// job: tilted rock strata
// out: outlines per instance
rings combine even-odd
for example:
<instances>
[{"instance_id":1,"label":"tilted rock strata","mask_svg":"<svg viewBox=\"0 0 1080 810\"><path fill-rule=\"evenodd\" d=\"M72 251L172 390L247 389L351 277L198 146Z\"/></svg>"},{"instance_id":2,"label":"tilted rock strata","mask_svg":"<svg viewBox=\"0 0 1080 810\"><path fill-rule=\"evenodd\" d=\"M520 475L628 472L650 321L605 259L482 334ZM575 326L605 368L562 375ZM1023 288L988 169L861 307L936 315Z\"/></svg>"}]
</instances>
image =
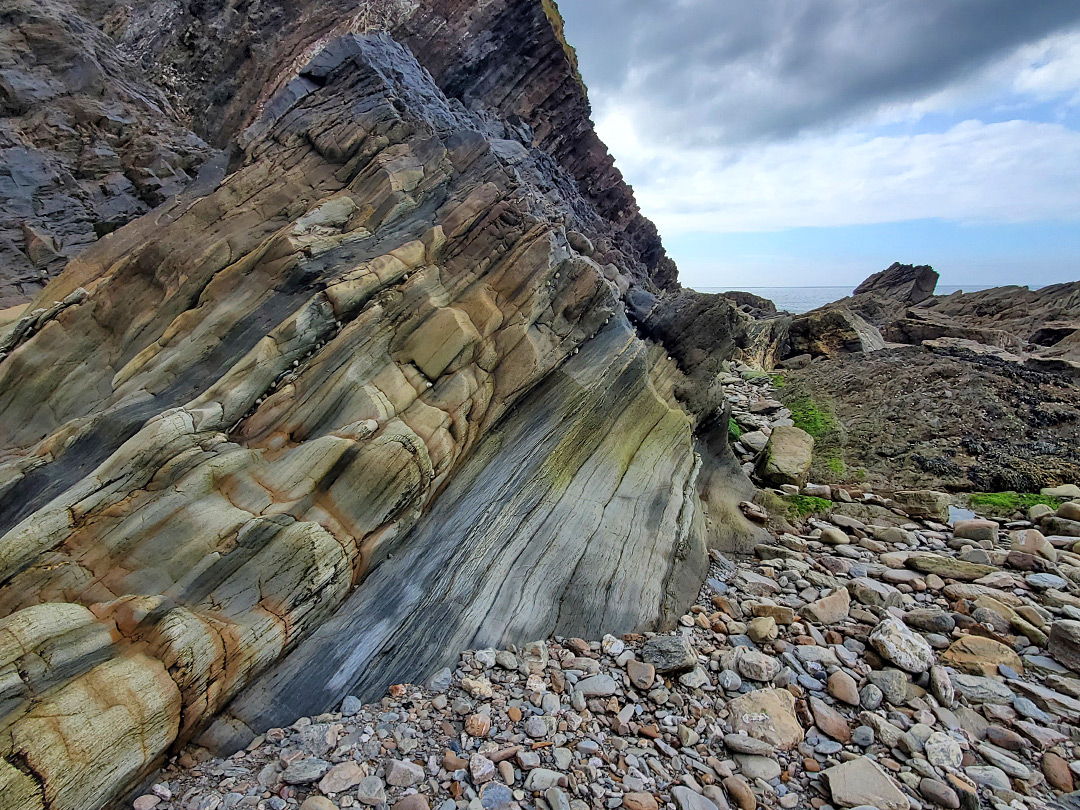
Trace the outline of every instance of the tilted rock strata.
<instances>
[{"instance_id":1,"label":"tilted rock strata","mask_svg":"<svg viewBox=\"0 0 1080 810\"><path fill-rule=\"evenodd\" d=\"M829 516L792 533L776 533L752 555L730 560L713 553L709 580L673 635L603 635L598 642L561 636L512 648L471 650L425 686L396 684L374 705L348 697L336 710L272 730L248 750L222 761L193 746L154 779L143 799L160 809L294 802L310 810L374 805L464 810L474 801L491 808L685 808L922 807L1072 806L1080 763L1075 717L1080 710L1080 623L1070 618L1080 610L1080 543L1059 538L1057 570L1068 590L1042 592L1011 565L1006 532L975 542L934 522L887 511L905 527L848 519L840 509L857 504L837 498ZM959 583L905 569L904 560L930 555L954 566L975 550L1002 562L983 585ZM914 674L898 667L896 643L922 648ZM808 607L843 597L840 614L819 614ZM958 665L965 650L981 659L978 675ZM755 385L732 384L727 394L754 393ZM765 638L754 631L763 621L774 631Z\"/></svg>"},{"instance_id":2,"label":"tilted rock strata","mask_svg":"<svg viewBox=\"0 0 1080 810\"><path fill-rule=\"evenodd\" d=\"M448 97L459 99L470 109L491 109L562 166L584 198L571 207L595 231L600 264L615 264L653 288L677 288L676 269L665 253L654 225L641 215L632 193L589 120L589 103L580 77L568 58L557 10L549 0L434 0L347 0L335 3L266 1L243 9L215 3L130 4L111 0L11 0L0 42L4 117L0 122L0 147L12 175L0 178L0 308L27 301L82 248L190 186L198 175L204 183L222 175L234 143L296 77L297 70L331 41L374 25L384 26L413 51Z\"/></svg>"},{"instance_id":3,"label":"tilted rock strata","mask_svg":"<svg viewBox=\"0 0 1080 810\"><path fill-rule=\"evenodd\" d=\"M266 106L264 117L245 132L243 163L210 194L182 196L91 246L31 306L44 311L11 342L0 366L3 462L0 472L0 639L16 639L0 661L0 740L6 784L0 807L82 808L106 802L233 705L204 741L229 750L301 711L324 711L351 691L373 696L394 680L421 677L465 647L563 633L621 632L670 624L705 577L706 545L752 543L754 531L736 507L747 485L714 427L695 439L696 416L677 402L685 376L660 348L638 339L619 304L620 286L588 254L589 240L564 228L565 212L589 206L543 152L519 141L514 130L448 101L408 52L385 36L330 41ZM441 614L437 639L423 616Z\"/></svg>"}]
</instances>

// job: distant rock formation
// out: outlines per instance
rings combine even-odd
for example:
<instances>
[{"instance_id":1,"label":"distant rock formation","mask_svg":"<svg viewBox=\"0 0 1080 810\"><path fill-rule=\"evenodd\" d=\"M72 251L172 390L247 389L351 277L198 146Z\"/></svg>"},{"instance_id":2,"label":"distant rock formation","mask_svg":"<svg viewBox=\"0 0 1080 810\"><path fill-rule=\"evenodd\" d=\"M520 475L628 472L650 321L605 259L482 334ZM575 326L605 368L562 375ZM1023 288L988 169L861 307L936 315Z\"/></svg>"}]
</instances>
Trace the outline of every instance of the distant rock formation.
<instances>
[{"instance_id":1,"label":"distant rock formation","mask_svg":"<svg viewBox=\"0 0 1080 810\"><path fill-rule=\"evenodd\" d=\"M929 265L913 266L895 262L886 269L870 276L855 289L853 295L858 296L864 294L880 294L906 304L916 304L920 303L933 295L939 276Z\"/></svg>"}]
</instances>

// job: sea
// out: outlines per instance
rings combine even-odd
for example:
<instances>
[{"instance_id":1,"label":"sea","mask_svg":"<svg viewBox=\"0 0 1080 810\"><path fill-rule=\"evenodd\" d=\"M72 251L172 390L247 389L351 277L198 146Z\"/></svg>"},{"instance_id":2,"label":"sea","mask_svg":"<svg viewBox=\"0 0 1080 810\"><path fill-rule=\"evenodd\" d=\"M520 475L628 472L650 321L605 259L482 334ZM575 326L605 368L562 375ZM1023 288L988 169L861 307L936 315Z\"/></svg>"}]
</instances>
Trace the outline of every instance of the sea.
<instances>
[{"instance_id":1,"label":"sea","mask_svg":"<svg viewBox=\"0 0 1080 810\"><path fill-rule=\"evenodd\" d=\"M724 292L733 289L744 291L773 301L777 308L795 314L801 314L849 296L853 293L855 287L845 286L818 286L814 287L750 287L728 288L701 287L696 289L701 292L714 293ZM990 288L985 286L956 286L938 285L935 294L941 296L948 295L959 291L974 292Z\"/></svg>"}]
</instances>

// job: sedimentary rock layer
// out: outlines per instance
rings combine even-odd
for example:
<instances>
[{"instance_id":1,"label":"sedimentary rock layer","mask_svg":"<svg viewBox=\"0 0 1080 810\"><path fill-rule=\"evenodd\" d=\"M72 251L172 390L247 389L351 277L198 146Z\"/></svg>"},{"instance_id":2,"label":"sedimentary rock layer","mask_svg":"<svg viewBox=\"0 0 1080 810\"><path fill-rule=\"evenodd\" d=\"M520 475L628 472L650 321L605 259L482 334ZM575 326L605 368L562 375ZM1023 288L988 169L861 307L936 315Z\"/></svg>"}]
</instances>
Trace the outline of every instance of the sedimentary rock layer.
<instances>
[{"instance_id":1,"label":"sedimentary rock layer","mask_svg":"<svg viewBox=\"0 0 1080 810\"><path fill-rule=\"evenodd\" d=\"M589 103L552 0L433 0L345 0L285 3L274 0L245 4L159 2L134 4L112 0L4 0L0 46L0 153L9 171L0 174L0 308L26 302L81 249L195 183L220 178L237 137L256 120L310 58L334 39L379 23L410 48L446 94L473 109L491 109L562 166L582 194L572 211L595 230L603 264L614 261L648 285L676 287L676 267L666 256L654 226L645 219L589 119Z\"/></svg>"},{"instance_id":2,"label":"sedimentary rock layer","mask_svg":"<svg viewBox=\"0 0 1080 810\"><path fill-rule=\"evenodd\" d=\"M0 807L86 808L105 803L225 712L202 741L225 750L303 711L324 711L349 692L372 696L393 680L420 679L470 645L519 642L553 633L617 632L667 626L695 593L707 569L706 546L752 546L753 530L736 507L750 485L731 460L711 401L687 410L678 400L687 378L660 346L641 340L620 301L639 265L621 267L570 226L605 221L565 172L515 126L449 100L404 46L384 35L333 37L303 62L238 138L242 153L215 189L192 189L92 245L49 284L0 343L0 677Z\"/></svg>"}]
</instances>

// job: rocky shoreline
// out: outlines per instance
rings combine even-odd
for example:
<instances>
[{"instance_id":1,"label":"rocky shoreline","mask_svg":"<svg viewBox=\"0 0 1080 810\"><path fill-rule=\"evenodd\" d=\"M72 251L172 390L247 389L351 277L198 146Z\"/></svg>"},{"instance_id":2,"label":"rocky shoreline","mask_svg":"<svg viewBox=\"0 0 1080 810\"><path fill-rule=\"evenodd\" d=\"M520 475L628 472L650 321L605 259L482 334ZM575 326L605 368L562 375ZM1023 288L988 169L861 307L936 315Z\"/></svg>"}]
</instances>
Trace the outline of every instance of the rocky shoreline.
<instances>
[{"instance_id":1,"label":"rocky shoreline","mask_svg":"<svg viewBox=\"0 0 1080 810\"><path fill-rule=\"evenodd\" d=\"M1080 479L1080 284L935 298L932 269L895 264L842 303L796 318L748 295L706 295L680 287L675 266L595 131L584 86L554 0L365 0L180 4L11 0L0 38L3 152L15 172L0 217L0 810L169 809L377 807L452 810L702 810L738 806L1022 807L1064 802L1076 769L1078 571L1076 490L1040 491ZM989 492L983 520L960 524L951 509L981 486L1020 492Z\"/></svg>"},{"instance_id":2,"label":"rocky shoreline","mask_svg":"<svg viewBox=\"0 0 1080 810\"><path fill-rule=\"evenodd\" d=\"M215 759L196 747L183 753L133 802L136 810L247 808L322 810L357 807L456 810L615 810L875 807L879 810L1080 807L1080 676L1080 491L1063 486L1061 507L1034 506L1026 516L949 520L950 498L942 492L901 492L889 497L854 488L784 483L743 509L772 528L772 540L755 546L753 556L712 555L709 579L673 634L605 635L601 640L556 637L513 648L464 651L456 667L435 672L424 685L398 684L377 704L347 698L339 710L269 731L229 758ZM767 451L778 431L794 430L767 376L743 366L724 379L735 419L770 435L756 452L746 433L735 447L773 483L800 464ZM821 511L803 524L791 507L808 501Z\"/></svg>"}]
</instances>

